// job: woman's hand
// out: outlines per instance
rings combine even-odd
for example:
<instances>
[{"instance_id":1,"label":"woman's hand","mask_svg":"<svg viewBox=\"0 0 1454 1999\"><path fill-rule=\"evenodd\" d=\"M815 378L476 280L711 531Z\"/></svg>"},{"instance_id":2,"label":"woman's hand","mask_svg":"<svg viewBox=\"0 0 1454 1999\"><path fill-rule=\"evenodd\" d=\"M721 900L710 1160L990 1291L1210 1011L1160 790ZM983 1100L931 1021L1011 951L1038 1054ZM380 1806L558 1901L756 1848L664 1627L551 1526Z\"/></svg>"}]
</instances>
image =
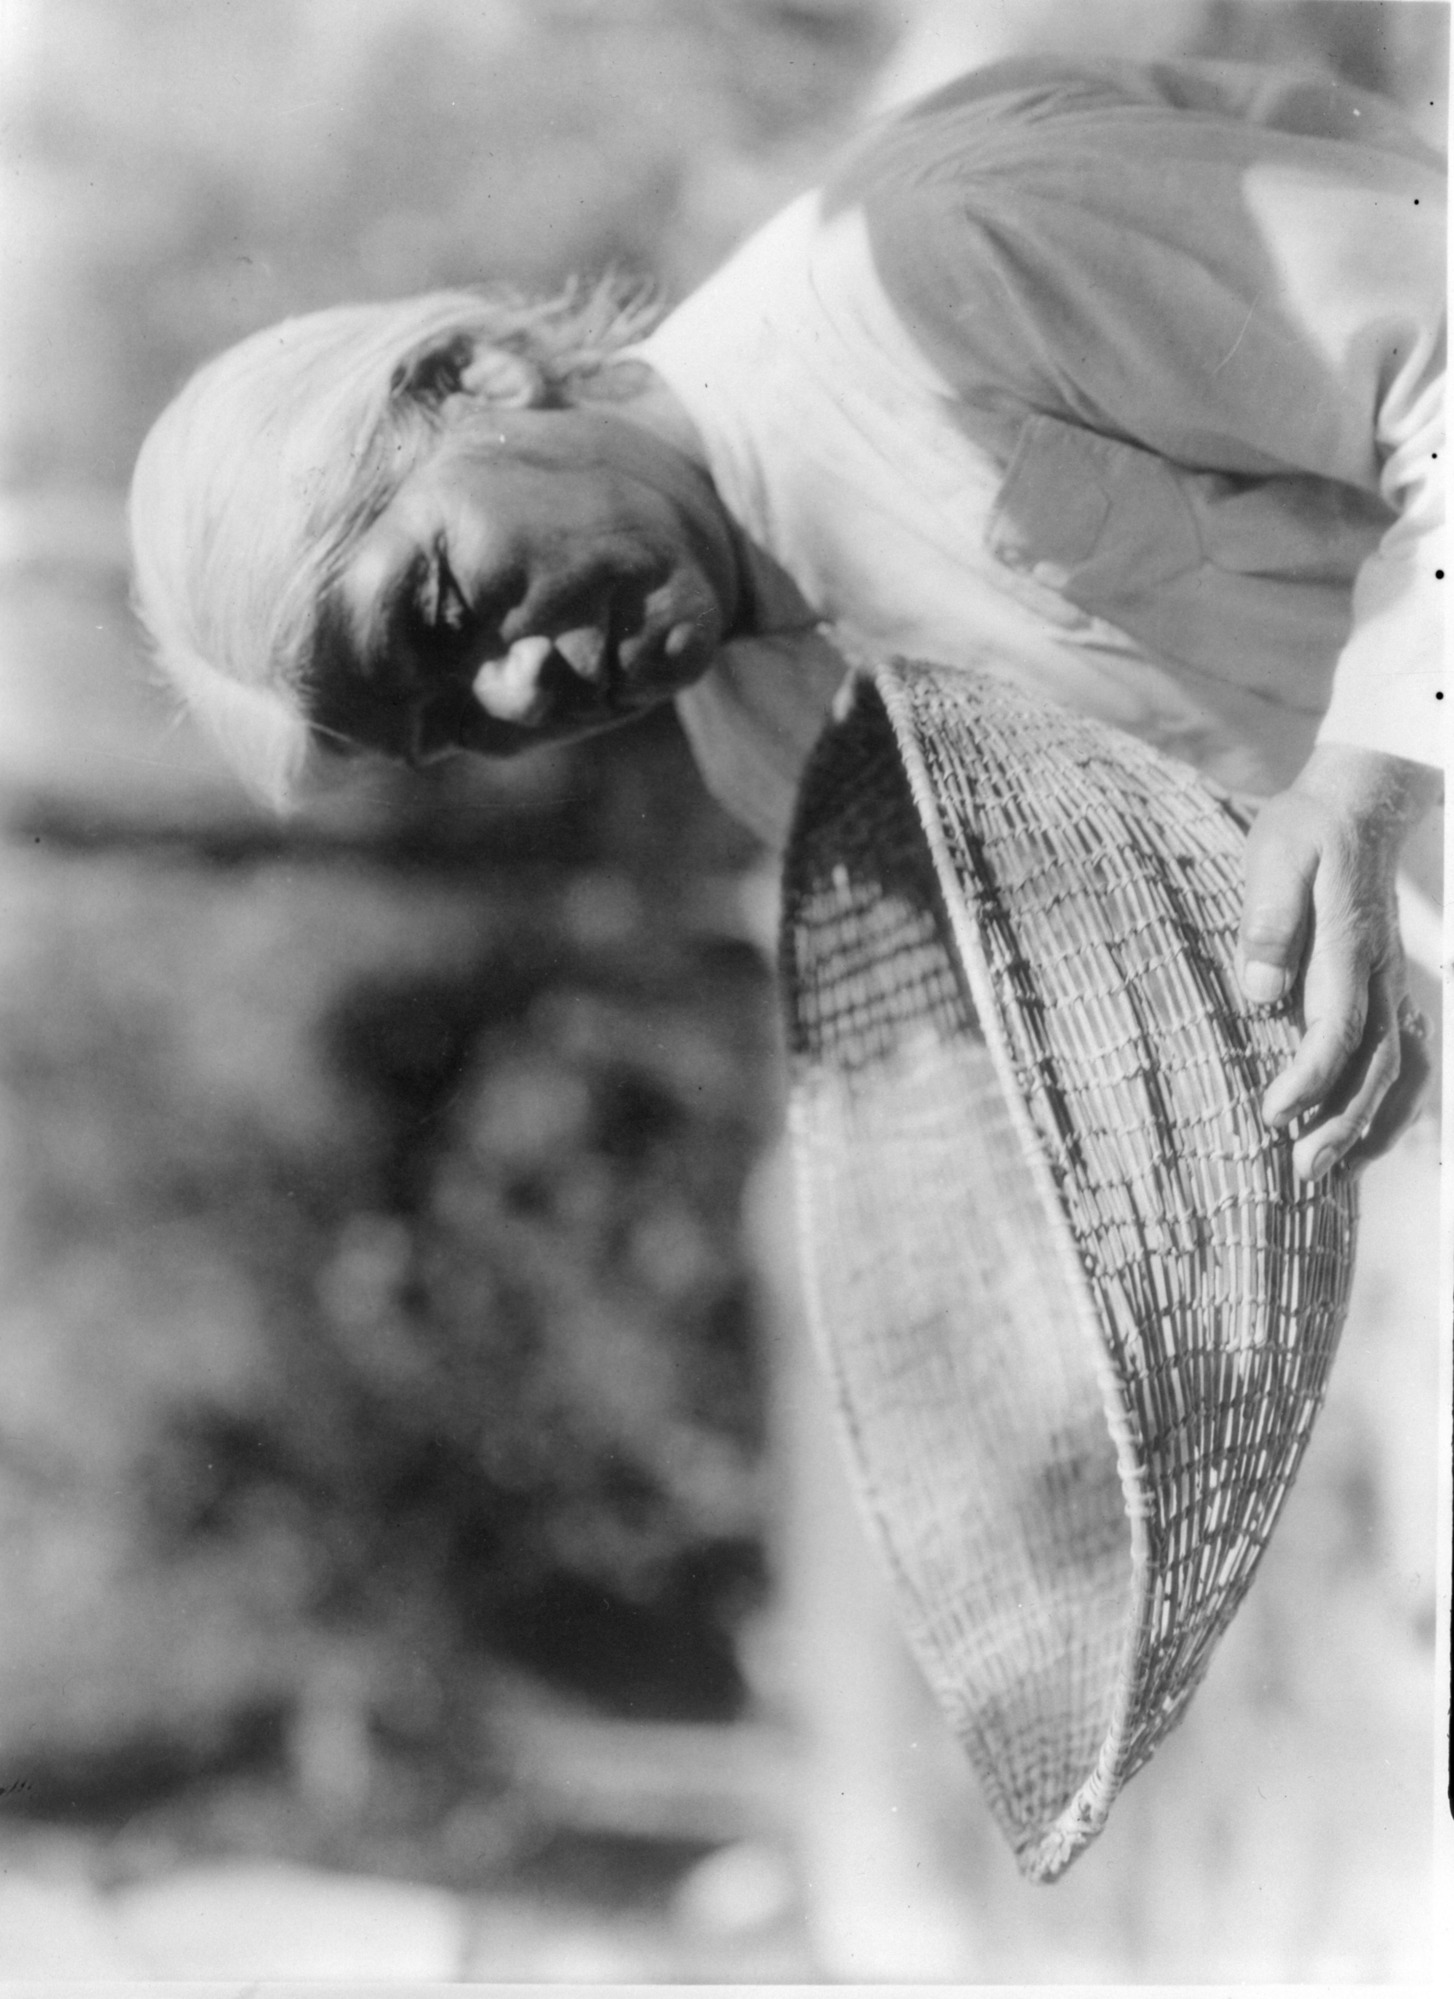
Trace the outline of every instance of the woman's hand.
<instances>
[{"instance_id":1,"label":"woman's hand","mask_svg":"<svg viewBox=\"0 0 1454 1999\"><path fill-rule=\"evenodd\" d=\"M1340 744L1319 746L1292 786L1263 805L1249 835L1238 962L1243 988L1253 1002L1273 1003L1295 990L1301 973L1302 1039L1296 1055L1267 1091L1262 1108L1267 1123L1280 1129L1302 1113L1315 1112L1314 1122L1295 1144L1292 1161L1300 1179L1314 1180L1355 1149L1361 1162L1387 1149L1412 1117L1429 1071L1421 1020L1408 1001L1394 890L1403 839L1438 795L1439 773L1431 767Z\"/></svg>"}]
</instances>

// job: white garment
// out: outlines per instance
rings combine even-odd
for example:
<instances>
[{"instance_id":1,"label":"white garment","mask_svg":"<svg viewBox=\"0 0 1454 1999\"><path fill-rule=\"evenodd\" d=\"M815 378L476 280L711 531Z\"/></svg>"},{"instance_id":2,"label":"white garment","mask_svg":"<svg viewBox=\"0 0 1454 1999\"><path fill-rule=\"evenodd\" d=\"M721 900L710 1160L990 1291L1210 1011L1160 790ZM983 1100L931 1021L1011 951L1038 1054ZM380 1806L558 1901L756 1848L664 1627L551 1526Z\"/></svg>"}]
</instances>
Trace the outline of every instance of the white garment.
<instances>
[{"instance_id":1,"label":"white garment","mask_svg":"<svg viewBox=\"0 0 1454 1999\"><path fill-rule=\"evenodd\" d=\"M1198 685L1189 673L1154 661L1118 628L1079 609L1047 582L996 557L987 546L1004 472L951 418L952 392L901 327L874 273L860 214L850 209L824 224L812 193L779 215L666 320L640 350L694 417L718 494L738 525L788 573L809 605L831 621L852 650L982 666L1156 744L1233 789L1263 795L1287 782L1311 750L1319 717ZM831 658L790 638L732 641L704 680L678 698L679 712L710 787L735 814L776 845L784 839L798 774L842 676Z\"/></svg>"},{"instance_id":2,"label":"white garment","mask_svg":"<svg viewBox=\"0 0 1454 1999\"><path fill-rule=\"evenodd\" d=\"M1265 796L1290 782L1320 734L1437 762L1437 613L1439 290L1423 223L1404 227L1388 204L1422 188L1425 216L1438 206L1439 182L1386 105L1233 64L1065 72L1032 64L973 77L870 138L859 160L775 219L665 321L641 349L694 419L725 508L852 650L982 665L1153 743L1239 792ZM820 642L738 639L678 706L709 783L740 817L780 841L799 769L832 697L837 665ZM1379 263L1380 229L1398 250Z\"/></svg>"}]
</instances>

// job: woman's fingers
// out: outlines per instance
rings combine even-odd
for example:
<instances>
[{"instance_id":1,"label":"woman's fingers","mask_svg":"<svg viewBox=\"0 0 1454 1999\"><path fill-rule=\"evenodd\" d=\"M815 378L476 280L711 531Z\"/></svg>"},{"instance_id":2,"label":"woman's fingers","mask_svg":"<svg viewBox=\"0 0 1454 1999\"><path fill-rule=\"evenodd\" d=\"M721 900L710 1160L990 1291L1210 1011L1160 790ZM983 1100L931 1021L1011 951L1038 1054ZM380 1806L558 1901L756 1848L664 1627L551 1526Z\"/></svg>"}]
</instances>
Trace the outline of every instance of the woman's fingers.
<instances>
[{"instance_id":1,"label":"woman's fingers","mask_svg":"<svg viewBox=\"0 0 1454 1999\"><path fill-rule=\"evenodd\" d=\"M1293 1147L1294 1169L1303 1180L1315 1180L1351 1153L1364 1160L1387 1148L1413 1113L1429 1065L1421 1050L1410 1046L1400 1008L1407 1008L1393 884L1397 844L1329 807L1329 799L1292 789L1265 805L1248 836L1238 972L1249 1000L1268 1005L1298 993L1304 1031L1294 1056L1263 1096L1263 1117L1277 1129L1307 1119Z\"/></svg>"},{"instance_id":2,"label":"woman's fingers","mask_svg":"<svg viewBox=\"0 0 1454 1999\"><path fill-rule=\"evenodd\" d=\"M1359 1142L1350 1158L1359 1166L1385 1154L1414 1118L1430 1079L1433 1067L1428 1045L1430 1024L1406 996L1398 1004L1399 1067L1397 1077L1379 1105L1366 1136Z\"/></svg>"},{"instance_id":3,"label":"woman's fingers","mask_svg":"<svg viewBox=\"0 0 1454 1999\"><path fill-rule=\"evenodd\" d=\"M1343 1005L1336 1022L1315 1021L1310 1027L1293 1066L1280 1082L1296 1071L1311 1043L1329 1083L1309 1097L1316 1106L1311 1126L1298 1137L1293 1149L1293 1167L1300 1180L1318 1179L1368 1137L1398 1079L1402 1065L1396 1009L1401 985L1392 968L1383 968L1365 988L1365 998L1352 1014L1362 1020L1362 1030L1351 1049L1347 1044L1349 1010Z\"/></svg>"},{"instance_id":4,"label":"woman's fingers","mask_svg":"<svg viewBox=\"0 0 1454 1999\"><path fill-rule=\"evenodd\" d=\"M1283 999L1295 983L1311 929L1313 884L1320 856L1315 833L1288 793L1267 803L1251 826L1246 847L1243 905L1238 947L1238 970L1245 995L1257 1005L1273 1004Z\"/></svg>"},{"instance_id":5,"label":"woman's fingers","mask_svg":"<svg viewBox=\"0 0 1454 1999\"><path fill-rule=\"evenodd\" d=\"M1293 1058L1267 1091L1262 1105L1265 1121L1279 1128L1337 1097L1345 1100L1361 1082L1370 1062L1392 1033L1392 1020L1374 1016L1370 942L1357 925L1320 921L1321 910L1313 923L1313 938L1302 985L1303 1036ZM1393 1081L1378 1068L1374 1080Z\"/></svg>"}]
</instances>

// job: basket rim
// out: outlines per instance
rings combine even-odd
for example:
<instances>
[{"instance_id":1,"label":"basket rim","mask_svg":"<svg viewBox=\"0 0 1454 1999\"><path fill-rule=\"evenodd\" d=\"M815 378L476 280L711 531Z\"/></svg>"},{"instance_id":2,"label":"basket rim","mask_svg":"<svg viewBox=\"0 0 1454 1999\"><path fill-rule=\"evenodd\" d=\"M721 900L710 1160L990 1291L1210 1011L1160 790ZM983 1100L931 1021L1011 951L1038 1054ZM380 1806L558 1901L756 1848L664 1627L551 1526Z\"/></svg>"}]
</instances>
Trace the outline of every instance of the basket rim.
<instances>
[{"instance_id":1,"label":"basket rim","mask_svg":"<svg viewBox=\"0 0 1454 1999\"><path fill-rule=\"evenodd\" d=\"M1106 1824L1111 1807L1124 1783L1136 1689L1135 1661L1152 1611L1150 1548L1146 1525L1145 1472L1078 1245L1024 1097L1001 1020L1001 998L995 987L979 932L949 852L936 792L921 750L912 711L911 679L927 669L890 661L857 674L856 700L868 686L879 699L891 728L952 929L954 943L1012 1124L1016 1130L1090 1357L1116 1459L1130 1537L1133 1584L1111 1717L1093 1768L1057 1816L1021 1858L1032 1879L1052 1880Z\"/></svg>"}]
</instances>

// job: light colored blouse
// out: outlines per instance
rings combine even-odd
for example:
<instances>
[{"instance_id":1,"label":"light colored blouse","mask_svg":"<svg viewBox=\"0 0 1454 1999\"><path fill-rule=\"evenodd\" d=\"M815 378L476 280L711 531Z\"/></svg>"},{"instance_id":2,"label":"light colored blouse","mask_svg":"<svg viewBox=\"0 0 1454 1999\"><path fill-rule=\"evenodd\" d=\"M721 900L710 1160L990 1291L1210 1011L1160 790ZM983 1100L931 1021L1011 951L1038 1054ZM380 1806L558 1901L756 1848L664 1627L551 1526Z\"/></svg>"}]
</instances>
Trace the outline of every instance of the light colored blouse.
<instances>
[{"instance_id":1,"label":"light colored blouse","mask_svg":"<svg viewBox=\"0 0 1454 1999\"><path fill-rule=\"evenodd\" d=\"M670 316L641 349L694 418L723 504L850 649L982 664L1159 745L1233 789L1265 795L1289 783L1319 737L1441 761L1442 593L1443 176L1438 163L1382 101L1338 86L1234 64L1065 65L1029 58L973 74L876 129L822 188L791 205ZM809 634L735 640L678 706L709 784L767 839L783 839L799 770L843 673L839 655Z\"/></svg>"}]
</instances>

